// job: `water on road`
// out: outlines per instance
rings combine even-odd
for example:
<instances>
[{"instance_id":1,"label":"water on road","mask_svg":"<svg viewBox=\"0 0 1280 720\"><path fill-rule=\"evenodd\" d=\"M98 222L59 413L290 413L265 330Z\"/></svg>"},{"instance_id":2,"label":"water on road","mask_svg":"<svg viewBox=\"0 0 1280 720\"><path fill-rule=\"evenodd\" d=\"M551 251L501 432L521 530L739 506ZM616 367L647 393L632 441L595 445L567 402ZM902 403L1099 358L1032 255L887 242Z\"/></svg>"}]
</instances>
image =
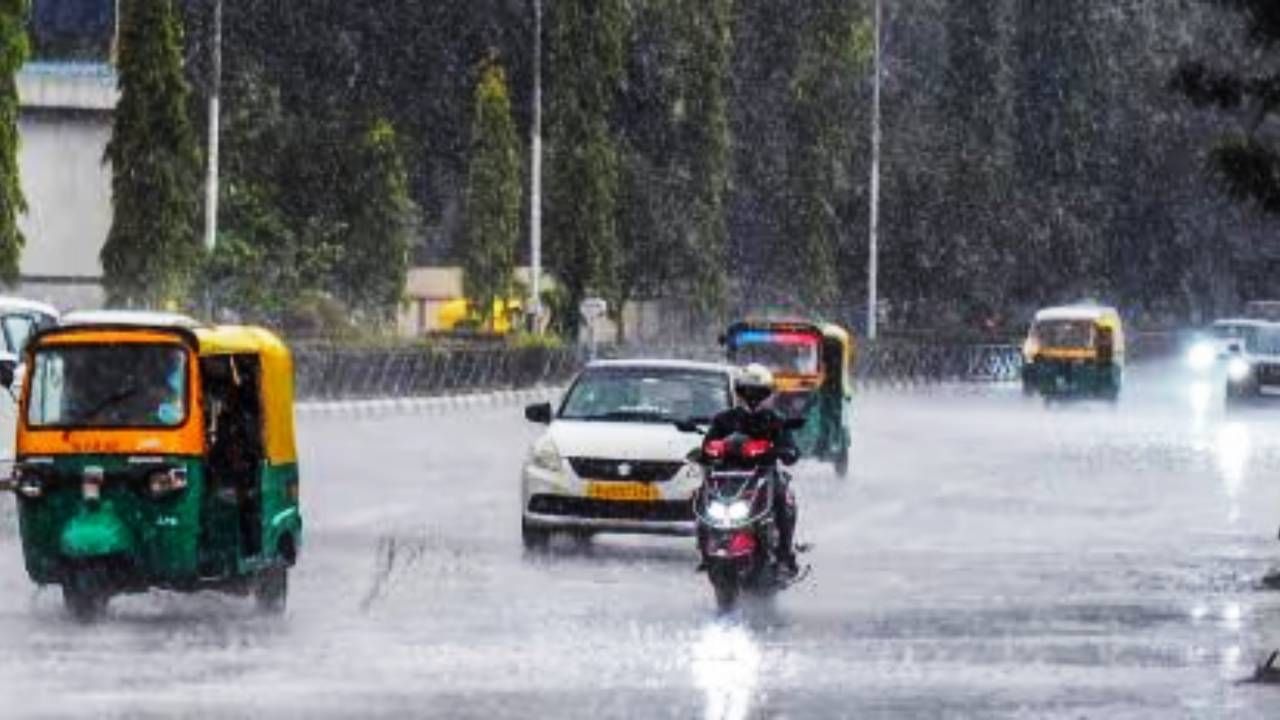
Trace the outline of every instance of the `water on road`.
<instances>
[{"instance_id":1,"label":"water on road","mask_svg":"<svg viewBox=\"0 0 1280 720\"><path fill-rule=\"evenodd\" d=\"M246 600L218 595L154 594L116 599L104 621L85 628L65 618L57 590L31 587L21 565L11 498L0 499L0 717L625 717L629 718L964 717L1280 717L1280 689L1238 684L1280 639L1280 596L1262 582L1280 556L1280 408L1227 416L1174 393L1132 392L1116 410L1102 405L1046 409L1003 387L869 393L857 399L853 477L841 482L826 467L802 465L798 475L802 538L813 543L811 579L776 599L719 619L688 539L598 537L585 546L563 541L548 556L526 556L520 545L517 472L528 442L536 433L516 407L370 419L310 418L300 423L307 545L292 579L290 612L283 620L257 617Z\"/></svg>"}]
</instances>

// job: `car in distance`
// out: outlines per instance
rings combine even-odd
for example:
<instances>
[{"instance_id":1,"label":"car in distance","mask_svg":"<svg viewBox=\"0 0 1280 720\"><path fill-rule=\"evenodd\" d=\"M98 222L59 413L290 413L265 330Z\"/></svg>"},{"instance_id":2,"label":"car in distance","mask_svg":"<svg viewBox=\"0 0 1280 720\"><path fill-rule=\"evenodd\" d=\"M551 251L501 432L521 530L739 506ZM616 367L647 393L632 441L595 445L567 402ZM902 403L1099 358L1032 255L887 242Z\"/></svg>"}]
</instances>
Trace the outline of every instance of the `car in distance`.
<instances>
[{"instance_id":1,"label":"car in distance","mask_svg":"<svg viewBox=\"0 0 1280 720\"><path fill-rule=\"evenodd\" d=\"M1226 387L1226 400L1228 405L1269 397L1280 397L1280 323L1263 320L1242 319L1215 323L1215 334L1224 363Z\"/></svg>"},{"instance_id":2,"label":"car in distance","mask_svg":"<svg viewBox=\"0 0 1280 720\"><path fill-rule=\"evenodd\" d=\"M668 360L633 360L592 362L574 380L557 409L548 403L527 406L526 419L549 426L533 443L521 472L522 538L527 549L544 547L552 533L565 530L583 537L602 532L685 535L693 534L692 495L702 482L702 468L686 459L701 437L678 430L675 422L692 419L705 422L732 403L733 369L728 365Z\"/></svg>"}]
</instances>

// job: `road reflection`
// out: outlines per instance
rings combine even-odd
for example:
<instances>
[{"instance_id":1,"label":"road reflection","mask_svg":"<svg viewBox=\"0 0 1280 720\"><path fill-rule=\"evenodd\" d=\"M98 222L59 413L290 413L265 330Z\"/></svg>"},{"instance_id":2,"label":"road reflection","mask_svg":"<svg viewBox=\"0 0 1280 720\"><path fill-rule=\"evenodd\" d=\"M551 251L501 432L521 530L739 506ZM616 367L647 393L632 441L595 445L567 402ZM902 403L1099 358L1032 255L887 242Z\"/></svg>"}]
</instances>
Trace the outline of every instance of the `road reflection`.
<instances>
[{"instance_id":1,"label":"road reflection","mask_svg":"<svg viewBox=\"0 0 1280 720\"><path fill-rule=\"evenodd\" d=\"M691 650L691 666L696 684L706 694L705 716L706 720L742 720L748 717L756 691L761 663L761 652L749 629L737 623L722 621L713 623L702 630Z\"/></svg>"},{"instance_id":2,"label":"road reflection","mask_svg":"<svg viewBox=\"0 0 1280 720\"><path fill-rule=\"evenodd\" d=\"M1237 521L1240 515L1239 500L1240 491L1246 479L1248 466L1252 450L1252 445L1249 425L1240 421L1229 421L1220 426L1217 431L1214 444L1214 455L1224 491L1229 503L1229 521L1233 523Z\"/></svg>"}]
</instances>

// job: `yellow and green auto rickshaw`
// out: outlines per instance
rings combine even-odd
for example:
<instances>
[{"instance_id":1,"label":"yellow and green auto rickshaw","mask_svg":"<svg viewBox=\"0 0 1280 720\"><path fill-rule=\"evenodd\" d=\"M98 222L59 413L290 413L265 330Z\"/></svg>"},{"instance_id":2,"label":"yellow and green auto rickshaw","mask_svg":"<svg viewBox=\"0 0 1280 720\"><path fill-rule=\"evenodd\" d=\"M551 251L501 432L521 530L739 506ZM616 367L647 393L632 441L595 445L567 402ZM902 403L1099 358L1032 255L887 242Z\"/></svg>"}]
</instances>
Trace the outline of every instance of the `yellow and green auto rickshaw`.
<instances>
[{"instance_id":1,"label":"yellow and green auto rickshaw","mask_svg":"<svg viewBox=\"0 0 1280 720\"><path fill-rule=\"evenodd\" d=\"M1048 401L1071 398L1099 398L1112 401L1117 400L1122 386L1126 343L1120 316L1114 308L1095 306L1069 306L1043 309L1036 314L1023 347L1024 364L1022 369L1023 391L1028 396L1039 395Z\"/></svg>"},{"instance_id":2,"label":"yellow and green auto rickshaw","mask_svg":"<svg viewBox=\"0 0 1280 720\"><path fill-rule=\"evenodd\" d=\"M162 588L181 591L212 589L254 596L263 612L282 613L286 604L289 568L298 560L302 528L294 428L291 354L277 337L262 328L204 326L177 314L100 312L68 315L61 326L39 332L30 342L18 421L14 475L5 483L17 496L20 533L28 575L39 585L60 585L67 610L76 618L87 621L101 614L112 595ZM0 380L12 383L12 366L2 366Z\"/></svg>"},{"instance_id":3,"label":"yellow and green auto rickshaw","mask_svg":"<svg viewBox=\"0 0 1280 720\"><path fill-rule=\"evenodd\" d=\"M803 456L832 463L838 475L845 476L848 471L851 437L853 340L847 331L835 324L820 324L802 321L761 321L741 321L730 326L723 339L729 362L738 365L757 363L767 366L774 373L777 393L776 406L785 416L805 418L805 424L795 437Z\"/></svg>"}]
</instances>

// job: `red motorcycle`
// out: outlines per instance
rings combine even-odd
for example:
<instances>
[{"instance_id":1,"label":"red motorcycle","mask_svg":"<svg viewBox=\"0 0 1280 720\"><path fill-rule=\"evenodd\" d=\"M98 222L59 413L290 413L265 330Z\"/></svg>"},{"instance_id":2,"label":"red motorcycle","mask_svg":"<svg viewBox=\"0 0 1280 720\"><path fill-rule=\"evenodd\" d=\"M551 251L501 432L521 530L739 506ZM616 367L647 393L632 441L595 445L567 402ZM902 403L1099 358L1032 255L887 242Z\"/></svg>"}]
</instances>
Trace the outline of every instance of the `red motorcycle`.
<instances>
[{"instance_id":1,"label":"red motorcycle","mask_svg":"<svg viewBox=\"0 0 1280 720\"><path fill-rule=\"evenodd\" d=\"M775 522L774 503L787 500L776 496L773 474L782 472L772 442L739 433L721 439L706 440L693 456L705 467L704 483L693 499L700 553L720 611L733 609L743 591L766 596L785 588L803 578L783 571L778 561L780 538ZM690 431L690 425L681 424L680 429ZM803 421L788 421L793 428Z\"/></svg>"}]
</instances>

